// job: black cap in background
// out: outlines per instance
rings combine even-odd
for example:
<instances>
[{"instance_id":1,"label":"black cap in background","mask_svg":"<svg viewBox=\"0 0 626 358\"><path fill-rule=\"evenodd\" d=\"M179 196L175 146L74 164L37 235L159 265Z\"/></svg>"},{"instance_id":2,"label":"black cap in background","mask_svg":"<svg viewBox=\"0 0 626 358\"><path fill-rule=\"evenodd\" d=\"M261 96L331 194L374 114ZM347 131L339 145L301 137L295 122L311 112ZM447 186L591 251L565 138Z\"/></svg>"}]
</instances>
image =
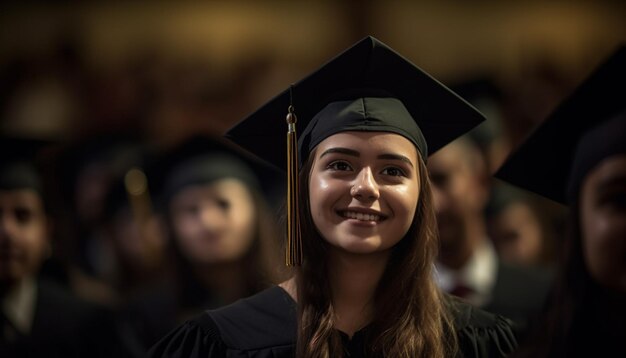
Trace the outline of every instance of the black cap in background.
<instances>
[{"instance_id":1,"label":"black cap in background","mask_svg":"<svg viewBox=\"0 0 626 358\"><path fill-rule=\"evenodd\" d=\"M172 196L187 186L203 184L225 178L233 178L238 179L248 186L266 195L266 199L270 201L277 199L272 197L283 184L283 174L279 171L249 154L222 138L202 134L198 134L189 137L160 155L148 169L148 180L151 190L157 197L161 208L168 203Z\"/></svg>"},{"instance_id":2,"label":"black cap in background","mask_svg":"<svg viewBox=\"0 0 626 358\"><path fill-rule=\"evenodd\" d=\"M565 99L547 119L536 128L518 148L514 150L495 175L498 178L563 204L574 198L581 181L585 174L603 158L613 153L623 152L626 143L624 114L619 115L626 107L626 93L622 90L626 80L626 46L622 45Z\"/></svg>"},{"instance_id":3,"label":"black cap in background","mask_svg":"<svg viewBox=\"0 0 626 358\"><path fill-rule=\"evenodd\" d=\"M42 180L41 165L39 156L43 149L53 144L50 140L3 135L0 139L0 190L32 189L42 194L44 190L44 184Z\"/></svg>"}]
</instances>

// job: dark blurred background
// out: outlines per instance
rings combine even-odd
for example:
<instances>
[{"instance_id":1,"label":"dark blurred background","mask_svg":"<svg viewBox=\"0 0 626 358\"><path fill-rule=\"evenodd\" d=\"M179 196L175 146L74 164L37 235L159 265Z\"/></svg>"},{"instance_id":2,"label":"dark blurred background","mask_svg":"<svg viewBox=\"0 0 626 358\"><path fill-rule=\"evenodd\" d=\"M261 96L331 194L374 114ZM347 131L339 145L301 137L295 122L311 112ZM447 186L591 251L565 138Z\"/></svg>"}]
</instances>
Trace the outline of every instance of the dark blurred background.
<instances>
[{"instance_id":1,"label":"dark blurred background","mask_svg":"<svg viewBox=\"0 0 626 358\"><path fill-rule=\"evenodd\" d=\"M125 130L138 132L155 144L167 144L192 131L205 130L220 133L274 95L365 35L375 36L448 85L482 82L495 86L506 103L501 134L507 137L505 147L518 140L619 43L626 39L626 5L616 1L505 2L449 1L305 1L153 2L22 2L12 5L2 5L0 13L1 130L46 136L68 140L102 130Z\"/></svg>"}]
</instances>

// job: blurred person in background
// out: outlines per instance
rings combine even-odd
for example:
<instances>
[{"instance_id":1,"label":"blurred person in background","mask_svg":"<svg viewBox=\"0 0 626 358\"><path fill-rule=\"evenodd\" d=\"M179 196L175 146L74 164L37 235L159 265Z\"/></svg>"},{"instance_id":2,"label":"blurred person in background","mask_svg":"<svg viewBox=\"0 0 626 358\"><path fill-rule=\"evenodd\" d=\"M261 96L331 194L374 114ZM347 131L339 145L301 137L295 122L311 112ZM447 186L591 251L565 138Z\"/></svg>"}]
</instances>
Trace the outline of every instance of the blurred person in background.
<instances>
[{"instance_id":1,"label":"blurred person in background","mask_svg":"<svg viewBox=\"0 0 626 358\"><path fill-rule=\"evenodd\" d=\"M111 193L111 189L118 178L122 177L133 164L140 160L141 143L139 138L129 133L121 133L99 132L77 138L64 144L55 157L55 169L58 182L55 201L58 205L56 209L60 214L59 228L67 243L68 285L80 296L92 301L114 306L119 303L118 293L108 280L112 268L114 255L112 245L108 239L109 231L106 220L106 210Z\"/></svg>"},{"instance_id":2,"label":"blurred person in background","mask_svg":"<svg viewBox=\"0 0 626 358\"><path fill-rule=\"evenodd\" d=\"M4 136L1 141L0 156L0 299L2 304L0 311L0 357L81 357L88 356L101 357L110 356L115 345L111 315L103 308L77 298L64 287L39 274L43 264L51 255L53 224L45 194L46 188L36 157L46 143L38 140Z\"/></svg>"},{"instance_id":3,"label":"blurred person in background","mask_svg":"<svg viewBox=\"0 0 626 358\"><path fill-rule=\"evenodd\" d=\"M122 315L119 332L130 356L143 356L156 341L181 323L207 309L217 308L253 294L276 282L280 276L279 267L283 265L278 256L278 242L275 227L276 220L264 194L273 192L271 187L282 184L273 169L260 165L220 139L204 135L194 135L167 152L149 171L150 185L157 190L159 213L169 242L167 247L173 270L167 280L130 303Z\"/></svg>"},{"instance_id":4,"label":"blurred person in background","mask_svg":"<svg viewBox=\"0 0 626 358\"><path fill-rule=\"evenodd\" d=\"M554 289L543 316L529 340L521 347L519 355L525 357L626 357L626 210L626 117L624 92L620 90L626 82L626 46L622 45L573 91L539 127L510 156L495 176L557 202L569 205L570 209L567 236L562 246L562 259Z\"/></svg>"},{"instance_id":5,"label":"blurred person in background","mask_svg":"<svg viewBox=\"0 0 626 358\"><path fill-rule=\"evenodd\" d=\"M488 209L488 232L499 257L504 262L516 265L531 266L540 266L551 270L556 263L555 246L561 243L565 213L563 208L550 203L542 198L530 195L514 189L502 183L497 183L493 192L492 199Z\"/></svg>"},{"instance_id":6,"label":"blurred person in background","mask_svg":"<svg viewBox=\"0 0 626 358\"><path fill-rule=\"evenodd\" d=\"M488 311L501 314L514 320L521 334L525 332L529 322L539 311L543 304L550 285L550 275L546 272L510 265L502 261L498 256L488 235L484 210L489 199L491 182L482 153L468 136L456 140L429 157L428 166L433 187L434 200L440 239L440 249L437 264L437 280L442 289Z\"/></svg>"},{"instance_id":7,"label":"blurred person in background","mask_svg":"<svg viewBox=\"0 0 626 358\"><path fill-rule=\"evenodd\" d=\"M120 304L122 305L145 288L154 284L156 280L162 279L162 274L168 269L165 260L165 237L154 211L153 202L145 172L150 160L145 148L138 142L136 146L128 146L123 155L127 157L126 169L119 170L107 191L103 216L104 237L103 248L109 253L105 254L107 263L102 265L100 276L116 293Z\"/></svg>"}]
</instances>

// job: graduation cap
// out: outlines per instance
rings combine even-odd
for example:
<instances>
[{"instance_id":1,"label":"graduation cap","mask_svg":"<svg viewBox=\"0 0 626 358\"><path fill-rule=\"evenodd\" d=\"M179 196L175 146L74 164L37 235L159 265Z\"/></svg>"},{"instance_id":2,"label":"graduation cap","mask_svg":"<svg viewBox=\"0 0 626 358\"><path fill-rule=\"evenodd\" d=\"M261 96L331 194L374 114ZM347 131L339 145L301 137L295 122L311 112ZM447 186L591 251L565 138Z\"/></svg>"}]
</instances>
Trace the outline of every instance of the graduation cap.
<instances>
[{"instance_id":1,"label":"graduation cap","mask_svg":"<svg viewBox=\"0 0 626 358\"><path fill-rule=\"evenodd\" d=\"M192 185L206 184L219 179L228 178L238 179L248 186L269 196L274 193L273 187L282 183L279 178L280 174L278 170L247 153L222 138L208 135L198 134L189 137L164 153L148 168L148 181L150 185L158 194L160 206L166 207L173 196L181 190Z\"/></svg>"},{"instance_id":2,"label":"graduation cap","mask_svg":"<svg viewBox=\"0 0 626 358\"><path fill-rule=\"evenodd\" d=\"M52 143L51 141L40 139L10 136L1 136L0 141L0 190L32 189L43 195L44 185L39 168L38 156L44 148Z\"/></svg>"},{"instance_id":3,"label":"graduation cap","mask_svg":"<svg viewBox=\"0 0 626 358\"><path fill-rule=\"evenodd\" d=\"M65 143L59 150L55 159L56 166L55 170L59 173L61 194L72 203L78 194L76 191L79 184L79 179L86 169L95 166L102 168L101 177L111 179L116 177L120 171L127 169L129 163L137 161L137 154L141 146L141 138L134 133L126 132L97 132Z\"/></svg>"},{"instance_id":4,"label":"graduation cap","mask_svg":"<svg viewBox=\"0 0 626 358\"><path fill-rule=\"evenodd\" d=\"M300 263L298 206L297 199L297 169L308 157L312 149L324 139L336 133L347 131L369 131L397 133L414 143L423 160L427 158L429 151L434 152L483 121L483 115L468 103L441 83L381 42L373 37L366 37L325 64L317 70L281 93L228 131L226 136L242 147L287 172L288 193L287 210L288 237L287 246L287 265ZM296 132L301 134L296 144Z\"/></svg>"},{"instance_id":5,"label":"graduation cap","mask_svg":"<svg viewBox=\"0 0 626 358\"><path fill-rule=\"evenodd\" d=\"M622 45L567 97L544 122L539 125L527 138L507 159L494 176L512 184L563 204L572 203L575 199L582 180L588 172L604 158L610 155L625 152L626 146L626 117L624 113L626 98L620 89L626 82L626 46Z\"/></svg>"}]
</instances>

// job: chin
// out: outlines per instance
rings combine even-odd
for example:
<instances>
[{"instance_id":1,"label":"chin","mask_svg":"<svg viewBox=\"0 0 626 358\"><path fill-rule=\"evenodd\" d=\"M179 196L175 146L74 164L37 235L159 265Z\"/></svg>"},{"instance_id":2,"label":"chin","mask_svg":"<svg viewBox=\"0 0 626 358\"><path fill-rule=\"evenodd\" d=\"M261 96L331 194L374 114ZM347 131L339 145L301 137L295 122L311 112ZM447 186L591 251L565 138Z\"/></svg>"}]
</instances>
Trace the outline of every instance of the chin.
<instances>
[{"instance_id":1,"label":"chin","mask_svg":"<svg viewBox=\"0 0 626 358\"><path fill-rule=\"evenodd\" d=\"M386 250L382 246L381 241L377 238L369 238L367 239L359 238L357 239L345 241L340 243L339 246L343 251L354 254L370 254Z\"/></svg>"}]
</instances>

